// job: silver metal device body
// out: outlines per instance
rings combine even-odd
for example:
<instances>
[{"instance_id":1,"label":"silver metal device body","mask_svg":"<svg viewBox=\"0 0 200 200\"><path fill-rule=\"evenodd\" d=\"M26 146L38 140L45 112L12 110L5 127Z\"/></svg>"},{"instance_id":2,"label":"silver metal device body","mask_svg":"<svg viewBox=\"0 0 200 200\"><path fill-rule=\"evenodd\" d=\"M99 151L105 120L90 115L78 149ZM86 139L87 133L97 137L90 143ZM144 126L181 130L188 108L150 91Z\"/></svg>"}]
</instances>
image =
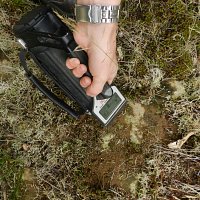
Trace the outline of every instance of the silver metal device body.
<instances>
[{"instance_id":1,"label":"silver metal device body","mask_svg":"<svg viewBox=\"0 0 200 200\"><path fill-rule=\"evenodd\" d=\"M111 86L112 90L113 90L113 94L110 98L106 99L98 100L95 96L94 99L93 110L93 114L105 125L107 125L112 119L116 117L116 116L120 111L122 109L126 102L126 100L119 90L118 90L116 86Z\"/></svg>"}]
</instances>

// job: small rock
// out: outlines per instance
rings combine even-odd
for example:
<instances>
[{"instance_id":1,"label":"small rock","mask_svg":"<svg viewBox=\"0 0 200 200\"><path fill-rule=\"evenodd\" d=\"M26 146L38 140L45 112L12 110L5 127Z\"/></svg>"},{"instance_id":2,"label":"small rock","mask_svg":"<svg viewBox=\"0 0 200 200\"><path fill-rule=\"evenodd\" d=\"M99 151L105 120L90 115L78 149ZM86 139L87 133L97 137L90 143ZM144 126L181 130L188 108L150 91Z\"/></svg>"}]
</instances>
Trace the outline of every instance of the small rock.
<instances>
[{"instance_id":1,"label":"small rock","mask_svg":"<svg viewBox=\"0 0 200 200\"><path fill-rule=\"evenodd\" d=\"M30 146L24 143L22 146L22 147L24 151L28 151L30 147Z\"/></svg>"}]
</instances>

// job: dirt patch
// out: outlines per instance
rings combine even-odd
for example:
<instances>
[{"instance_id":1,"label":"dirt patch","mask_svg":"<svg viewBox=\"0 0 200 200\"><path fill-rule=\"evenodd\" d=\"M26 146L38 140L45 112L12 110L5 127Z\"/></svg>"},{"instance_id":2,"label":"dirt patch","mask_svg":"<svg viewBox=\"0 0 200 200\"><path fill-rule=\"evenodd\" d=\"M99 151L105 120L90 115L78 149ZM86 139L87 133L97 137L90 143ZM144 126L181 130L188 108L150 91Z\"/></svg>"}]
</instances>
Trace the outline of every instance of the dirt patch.
<instances>
[{"instance_id":1,"label":"dirt patch","mask_svg":"<svg viewBox=\"0 0 200 200\"><path fill-rule=\"evenodd\" d=\"M174 132L175 127L161 112L159 105L152 105L146 106L130 101L126 109L125 113L118 117L118 118L112 126L108 128L102 136L102 148L99 150L94 150L84 161L85 165L86 183L94 189L107 189L111 187L118 187L122 188L127 192L133 192L137 181L135 175L145 168L145 158L148 154L150 146L151 146L157 143L165 143L169 140L168 131L173 129Z\"/></svg>"},{"instance_id":2,"label":"dirt patch","mask_svg":"<svg viewBox=\"0 0 200 200\"><path fill-rule=\"evenodd\" d=\"M36 183L33 171L29 168L25 168L22 177L23 180L25 185L26 185L26 189L23 195L22 199L27 200L31 200L37 197L37 193L36 186L35 188Z\"/></svg>"}]
</instances>

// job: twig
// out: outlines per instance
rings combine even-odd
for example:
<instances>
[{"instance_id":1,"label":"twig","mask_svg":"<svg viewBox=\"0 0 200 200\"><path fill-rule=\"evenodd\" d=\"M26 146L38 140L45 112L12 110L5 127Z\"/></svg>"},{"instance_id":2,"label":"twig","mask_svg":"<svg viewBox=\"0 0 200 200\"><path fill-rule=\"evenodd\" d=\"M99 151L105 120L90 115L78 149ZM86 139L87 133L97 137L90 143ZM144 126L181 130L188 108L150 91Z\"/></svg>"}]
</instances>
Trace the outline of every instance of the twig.
<instances>
[{"instance_id":1,"label":"twig","mask_svg":"<svg viewBox=\"0 0 200 200\"><path fill-rule=\"evenodd\" d=\"M5 191L3 191L3 196L4 200L7 200L7 196Z\"/></svg>"},{"instance_id":2,"label":"twig","mask_svg":"<svg viewBox=\"0 0 200 200\"><path fill-rule=\"evenodd\" d=\"M155 145L154 146L158 148L162 151L162 153L170 154L169 155L181 156L187 159L187 160L191 160L197 162L198 160L198 162L200 161L200 157L195 155L191 155L187 153L198 153L198 152L187 150L188 151L181 149L169 149L161 146Z\"/></svg>"},{"instance_id":3,"label":"twig","mask_svg":"<svg viewBox=\"0 0 200 200\"><path fill-rule=\"evenodd\" d=\"M186 135L186 136L181 139L176 141L177 142L173 142L169 144L168 143L168 147L171 149L181 149L181 148L187 141L190 137L200 132L198 131L194 131L196 132L191 132Z\"/></svg>"}]
</instances>

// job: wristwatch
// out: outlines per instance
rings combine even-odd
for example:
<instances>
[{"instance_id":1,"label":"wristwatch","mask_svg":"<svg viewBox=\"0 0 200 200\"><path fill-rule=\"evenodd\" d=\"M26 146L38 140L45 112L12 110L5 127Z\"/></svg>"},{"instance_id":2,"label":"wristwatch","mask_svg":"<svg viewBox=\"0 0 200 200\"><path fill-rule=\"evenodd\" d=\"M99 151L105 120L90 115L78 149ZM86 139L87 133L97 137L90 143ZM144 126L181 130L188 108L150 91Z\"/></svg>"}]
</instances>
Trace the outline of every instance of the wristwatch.
<instances>
[{"instance_id":1,"label":"wristwatch","mask_svg":"<svg viewBox=\"0 0 200 200\"><path fill-rule=\"evenodd\" d=\"M107 6L99 5L83 5L75 4L75 12L76 20L77 22L81 22L100 23L117 23L119 19L119 15L120 5L111 5Z\"/></svg>"}]
</instances>

